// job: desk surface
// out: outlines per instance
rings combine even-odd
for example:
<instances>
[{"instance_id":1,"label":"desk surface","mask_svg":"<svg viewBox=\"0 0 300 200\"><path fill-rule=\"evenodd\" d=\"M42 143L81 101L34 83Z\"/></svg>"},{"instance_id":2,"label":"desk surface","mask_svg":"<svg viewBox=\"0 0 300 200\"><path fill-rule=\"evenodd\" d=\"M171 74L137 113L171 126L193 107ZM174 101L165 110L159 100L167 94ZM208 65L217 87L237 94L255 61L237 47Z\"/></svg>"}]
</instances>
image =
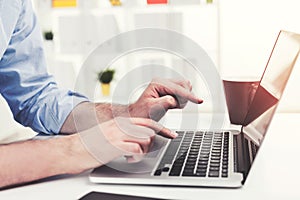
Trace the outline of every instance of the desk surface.
<instances>
[{"instance_id":1,"label":"desk surface","mask_svg":"<svg viewBox=\"0 0 300 200\"><path fill-rule=\"evenodd\" d=\"M77 199L86 193L92 191L97 191L148 196L155 197L161 197L173 199L254 199L300 199L300 191L299 187L300 175L300 159L299 155L300 151L300 132L296 130L300 121L300 114L277 114L274 118L264 142L259 152L245 184L242 188L236 189L197 188L183 187L136 186L94 184L89 182L88 177L88 172L79 175L71 176L60 176L43 180L39 182L16 188L0 191L0 199L62 199L66 200L71 199ZM169 115L165 124L175 128L179 117L175 115ZM208 122L203 119L199 119L200 125Z\"/></svg>"}]
</instances>

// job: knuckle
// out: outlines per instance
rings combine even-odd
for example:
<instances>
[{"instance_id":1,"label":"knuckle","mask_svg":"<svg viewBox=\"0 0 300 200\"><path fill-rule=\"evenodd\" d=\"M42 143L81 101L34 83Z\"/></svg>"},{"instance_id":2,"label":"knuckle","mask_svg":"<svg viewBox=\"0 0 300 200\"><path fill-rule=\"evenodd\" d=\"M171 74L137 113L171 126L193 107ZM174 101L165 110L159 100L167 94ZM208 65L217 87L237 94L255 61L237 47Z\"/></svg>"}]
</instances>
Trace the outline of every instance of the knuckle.
<instances>
[{"instance_id":1,"label":"knuckle","mask_svg":"<svg viewBox=\"0 0 300 200\"><path fill-rule=\"evenodd\" d=\"M145 138L145 143L146 145L150 145L152 141L150 137L146 139Z\"/></svg>"},{"instance_id":2,"label":"knuckle","mask_svg":"<svg viewBox=\"0 0 300 200\"><path fill-rule=\"evenodd\" d=\"M172 105L172 103L173 105L175 101L174 97L170 96L167 96L167 102Z\"/></svg>"},{"instance_id":3,"label":"knuckle","mask_svg":"<svg viewBox=\"0 0 300 200\"><path fill-rule=\"evenodd\" d=\"M132 153L136 154L140 154L141 152L141 148L139 144L135 143L134 143L131 148L132 148L131 151L132 149Z\"/></svg>"},{"instance_id":4,"label":"knuckle","mask_svg":"<svg viewBox=\"0 0 300 200\"><path fill-rule=\"evenodd\" d=\"M149 137L150 141L156 134L156 131L151 129L150 132ZM163 128L162 127L159 123L155 122L153 123L155 123L154 126L155 126L159 129Z\"/></svg>"}]
</instances>

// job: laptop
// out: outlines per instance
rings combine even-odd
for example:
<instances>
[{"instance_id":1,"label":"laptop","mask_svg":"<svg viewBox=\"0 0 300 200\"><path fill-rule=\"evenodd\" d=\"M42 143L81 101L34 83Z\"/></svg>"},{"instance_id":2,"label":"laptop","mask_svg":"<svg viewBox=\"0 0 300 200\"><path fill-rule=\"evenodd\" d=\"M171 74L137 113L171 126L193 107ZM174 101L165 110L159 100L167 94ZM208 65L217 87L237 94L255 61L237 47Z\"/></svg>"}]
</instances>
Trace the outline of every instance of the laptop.
<instances>
[{"instance_id":1,"label":"laptop","mask_svg":"<svg viewBox=\"0 0 300 200\"><path fill-rule=\"evenodd\" d=\"M154 150L147 154L141 162L129 164L122 158L113 161L104 166L95 169L91 172L89 177L91 182L106 184L124 184L147 185L191 186L212 187L227 187L234 188L241 187L245 182L250 171L256 156L262 144L278 104L300 51L300 34L293 33L285 31L280 31L275 43L267 64L251 102L243 124L238 129L218 130L176 130L179 136L175 139L171 140L156 136L153 147Z\"/></svg>"}]
</instances>

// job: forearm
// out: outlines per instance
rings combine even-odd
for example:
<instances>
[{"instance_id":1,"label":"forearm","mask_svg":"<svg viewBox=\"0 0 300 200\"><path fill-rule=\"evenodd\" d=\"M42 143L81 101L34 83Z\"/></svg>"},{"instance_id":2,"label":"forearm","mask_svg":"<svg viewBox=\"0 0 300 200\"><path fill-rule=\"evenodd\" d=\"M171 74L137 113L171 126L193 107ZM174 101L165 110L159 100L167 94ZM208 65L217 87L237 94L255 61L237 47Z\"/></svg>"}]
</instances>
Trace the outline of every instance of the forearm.
<instances>
[{"instance_id":1,"label":"forearm","mask_svg":"<svg viewBox=\"0 0 300 200\"><path fill-rule=\"evenodd\" d=\"M0 188L2 187L29 182L43 178L61 174L72 174L79 173L83 171L100 165L85 149L80 140L78 134L45 140L34 140L0 146Z\"/></svg>"},{"instance_id":2,"label":"forearm","mask_svg":"<svg viewBox=\"0 0 300 200\"><path fill-rule=\"evenodd\" d=\"M65 121L62 127L60 132L64 134L69 134L82 131L88 129L97 125L98 124L105 122L114 118L115 117L123 116L124 117L129 115L128 112L128 108L126 105L122 105L106 103L99 103L83 102L76 106L69 115Z\"/></svg>"}]
</instances>

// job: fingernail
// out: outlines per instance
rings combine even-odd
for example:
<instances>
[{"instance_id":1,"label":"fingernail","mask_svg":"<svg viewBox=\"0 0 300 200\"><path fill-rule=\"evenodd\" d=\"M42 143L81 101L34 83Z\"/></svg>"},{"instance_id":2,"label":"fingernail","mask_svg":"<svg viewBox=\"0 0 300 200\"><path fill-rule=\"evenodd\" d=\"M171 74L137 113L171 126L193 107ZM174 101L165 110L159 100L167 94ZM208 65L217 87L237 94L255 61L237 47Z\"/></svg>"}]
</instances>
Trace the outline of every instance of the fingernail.
<instances>
[{"instance_id":1,"label":"fingernail","mask_svg":"<svg viewBox=\"0 0 300 200\"><path fill-rule=\"evenodd\" d=\"M131 158L127 158L127 162L130 163L134 163L135 162L134 158L130 157Z\"/></svg>"},{"instance_id":2,"label":"fingernail","mask_svg":"<svg viewBox=\"0 0 300 200\"><path fill-rule=\"evenodd\" d=\"M204 100L200 99L198 101L199 104L203 103L203 101Z\"/></svg>"},{"instance_id":3,"label":"fingernail","mask_svg":"<svg viewBox=\"0 0 300 200\"><path fill-rule=\"evenodd\" d=\"M178 134L176 132L172 131L171 132L171 133L174 138L178 137Z\"/></svg>"}]
</instances>

